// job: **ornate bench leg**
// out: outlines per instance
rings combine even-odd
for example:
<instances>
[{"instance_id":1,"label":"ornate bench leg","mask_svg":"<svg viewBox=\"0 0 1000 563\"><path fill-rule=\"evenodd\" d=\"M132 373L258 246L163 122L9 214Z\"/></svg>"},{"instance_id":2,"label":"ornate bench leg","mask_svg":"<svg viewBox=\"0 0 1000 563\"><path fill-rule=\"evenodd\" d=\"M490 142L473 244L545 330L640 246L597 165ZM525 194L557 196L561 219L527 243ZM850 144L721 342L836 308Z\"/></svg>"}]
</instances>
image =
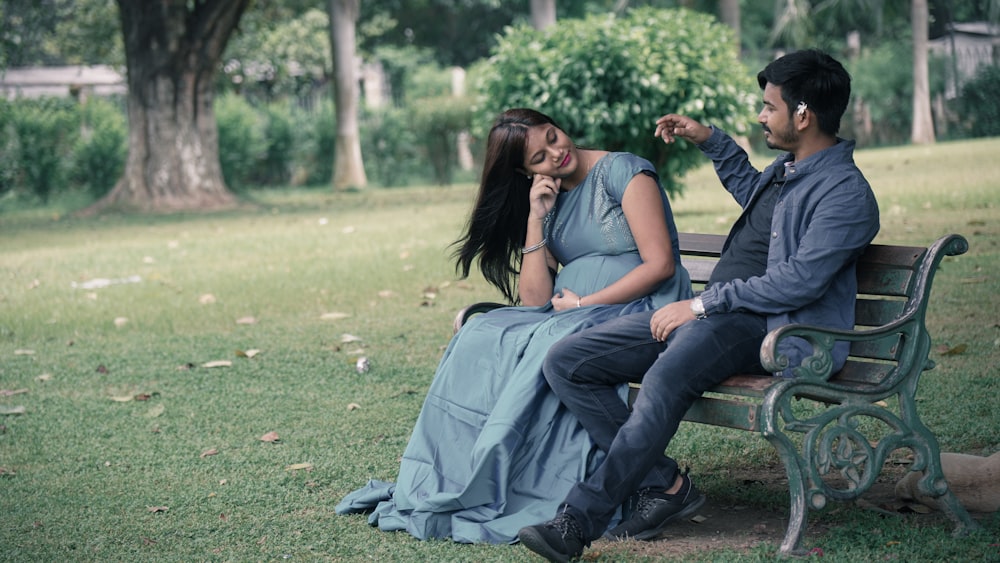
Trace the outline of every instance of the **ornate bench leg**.
<instances>
[{"instance_id":1,"label":"ornate bench leg","mask_svg":"<svg viewBox=\"0 0 1000 563\"><path fill-rule=\"evenodd\" d=\"M802 460L793 444L782 434L765 436L776 449L786 469L790 499L790 505L789 522L780 549L781 555L799 556L806 555L807 551L803 546L803 541L807 525L808 507L806 496L806 486L805 473L802 468Z\"/></svg>"},{"instance_id":2,"label":"ornate bench leg","mask_svg":"<svg viewBox=\"0 0 1000 563\"><path fill-rule=\"evenodd\" d=\"M913 470L918 471L923 470L923 476L917 481L917 488L924 495L936 498L940 508L949 518L955 526L953 534L956 537L964 536L975 530L981 529L981 525L971 517L949 486L944 476L938 443L935 436L917 419L911 423L916 435L921 438L920 442L912 446L917 462Z\"/></svg>"}]
</instances>

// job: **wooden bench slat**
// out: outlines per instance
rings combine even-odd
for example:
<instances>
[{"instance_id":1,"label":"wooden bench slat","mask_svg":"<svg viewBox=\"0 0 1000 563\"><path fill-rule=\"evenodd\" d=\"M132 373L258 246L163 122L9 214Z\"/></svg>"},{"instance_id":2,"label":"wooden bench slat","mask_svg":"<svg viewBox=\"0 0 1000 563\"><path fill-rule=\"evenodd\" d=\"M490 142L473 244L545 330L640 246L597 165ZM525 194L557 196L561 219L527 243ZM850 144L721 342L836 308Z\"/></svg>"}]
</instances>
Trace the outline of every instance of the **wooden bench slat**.
<instances>
[{"instance_id":1,"label":"wooden bench slat","mask_svg":"<svg viewBox=\"0 0 1000 563\"><path fill-rule=\"evenodd\" d=\"M830 380L840 383L855 383L867 386L875 385L884 380L897 365L893 363L879 363L868 361L859 360L856 358L849 358L843 368Z\"/></svg>"},{"instance_id":2,"label":"wooden bench slat","mask_svg":"<svg viewBox=\"0 0 1000 563\"><path fill-rule=\"evenodd\" d=\"M868 268L878 265L888 265L896 268L903 267L914 270L922 261L927 249L922 247L902 246L875 244L870 244L857 262L863 268Z\"/></svg>"},{"instance_id":3,"label":"wooden bench slat","mask_svg":"<svg viewBox=\"0 0 1000 563\"><path fill-rule=\"evenodd\" d=\"M760 431L759 410L759 405L752 403L738 400L724 399L708 396L703 396L689 408L684 417L684 421L751 431Z\"/></svg>"},{"instance_id":4,"label":"wooden bench slat","mask_svg":"<svg viewBox=\"0 0 1000 563\"><path fill-rule=\"evenodd\" d=\"M850 355L857 357L881 360L889 360L894 361L899 359L899 352L901 348L901 335L893 334L874 340L851 342Z\"/></svg>"},{"instance_id":5,"label":"wooden bench slat","mask_svg":"<svg viewBox=\"0 0 1000 563\"><path fill-rule=\"evenodd\" d=\"M902 300L891 300L883 298L878 298L858 296L855 308L855 325L862 327L876 327L884 325L897 319L901 316L906 302Z\"/></svg>"},{"instance_id":6,"label":"wooden bench slat","mask_svg":"<svg viewBox=\"0 0 1000 563\"><path fill-rule=\"evenodd\" d=\"M682 260L682 264L688 272L693 284L702 284L706 283L715 267L717 260L709 260L696 258L690 259L685 256Z\"/></svg>"},{"instance_id":7,"label":"wooden bench slat","mask_svg":"<svg viewBox=\"0 0 1000 563\"><path fill-rule=\"evenodd\" d=\"M726 237L724 235L693 233L683 233L678 233L678 239L680 248L682 254L696 256L713 256L718 258Z\"/></svg>"},{"instance_id":8,"label":"wooden bench slat","mask_svg":"<svg viewBox=\"0 0 1000 563\"><path fill-rule=\"evenodd\" d=\"M909 295L913 281L913 271L908 269L892 268L876 265L866 268L859 268L857 276L858 294L904 297Z\"/></svg>"}]
</instances>

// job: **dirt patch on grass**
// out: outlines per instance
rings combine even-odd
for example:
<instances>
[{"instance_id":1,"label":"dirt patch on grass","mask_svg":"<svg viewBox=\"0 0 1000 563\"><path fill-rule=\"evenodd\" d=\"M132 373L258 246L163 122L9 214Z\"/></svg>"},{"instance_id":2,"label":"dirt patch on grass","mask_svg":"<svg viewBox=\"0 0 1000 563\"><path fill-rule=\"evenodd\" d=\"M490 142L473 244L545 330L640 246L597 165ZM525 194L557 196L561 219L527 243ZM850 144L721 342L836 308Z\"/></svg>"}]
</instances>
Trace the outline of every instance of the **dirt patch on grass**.
<instances>
[{"instance_id":1,"label":"dirt patch on grass","mask_svg":"<svg viewBox=\"0 0 1000 563\"><path fill-rule=\"evenodd\" d=\"M647 542L596 540L584 554L584 561L605 558L624 561L633 558L680 558L694 553L726 548L746 552L763 543L769 544L776 551L784 537L788 522L788 495L787 480L783 467L778 466L751 471L731 471L727 477L734 483L752 483L758 487L763 487L786 503L779 509L771 509L745 504L738 504L709 492L707 501L696 518L672 524L657 540ZM872 488L853 505L887 514L912 514L921 512L920 518L941 519L942 525L951 526L945 516L898 500L894 492L895 483L906 473L906 467L887 467ZM810 513L805 542L806 546L813 545L817 537L828 531L831 525ZM830 500L828 505L832 508L846 503Z\"/></svg>"}]
</instances>

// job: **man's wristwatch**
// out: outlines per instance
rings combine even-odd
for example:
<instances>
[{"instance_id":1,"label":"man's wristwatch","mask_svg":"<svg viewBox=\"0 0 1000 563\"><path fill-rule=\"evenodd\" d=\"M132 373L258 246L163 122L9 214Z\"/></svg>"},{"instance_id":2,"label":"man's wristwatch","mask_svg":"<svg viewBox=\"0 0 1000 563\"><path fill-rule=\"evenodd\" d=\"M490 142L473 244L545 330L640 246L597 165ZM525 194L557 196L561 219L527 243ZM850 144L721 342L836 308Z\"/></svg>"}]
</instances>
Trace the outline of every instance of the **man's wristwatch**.
<instances>
[{"instance_id":1,"label":"man's wristwatch","mask_svg":"<svg viewBox=\"0 0 1000 563\"><path fill-rule=\"evenodd\" d=\"M707 317L707 315L701 297L695 297L691 302L690 308L692 313L696 319L702 319Z\"/></svg>"}]
</instances>

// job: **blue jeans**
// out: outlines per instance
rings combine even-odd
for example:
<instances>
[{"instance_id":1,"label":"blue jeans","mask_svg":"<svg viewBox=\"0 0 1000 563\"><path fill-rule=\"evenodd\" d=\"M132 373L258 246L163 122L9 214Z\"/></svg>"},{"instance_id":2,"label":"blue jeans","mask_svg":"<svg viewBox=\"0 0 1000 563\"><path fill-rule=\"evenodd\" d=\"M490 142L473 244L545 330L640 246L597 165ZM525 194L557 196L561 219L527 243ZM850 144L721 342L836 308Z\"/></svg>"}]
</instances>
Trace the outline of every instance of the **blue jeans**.
<instances>
[{"instance_id":1,"label":"blue jeans","mask_svg":"<svg viewBox=\"0 0 1000 563\"><path fill-rule=\"evenodd\" d=\"M718 314L686 323L672 332L666 342L658 342L652 337L649 324L653 311L616 318L565 338L549 349L542 370L550 386L568 409L574 413L599 448L608 454L600 466L588 479L574 486L565 500L566 510L576 518L588 540L602 535L618 507L634 492L651 486L665 491L673 485L678 475L678 464L663 453L677 430L684 414L702 393L732 375L739 373L765 373L760 365L759 350L767 331L765 316L749 313ZM627 382L642 382L631 412L618 393L619 385Z\"/></svg>"}]
</instances>

